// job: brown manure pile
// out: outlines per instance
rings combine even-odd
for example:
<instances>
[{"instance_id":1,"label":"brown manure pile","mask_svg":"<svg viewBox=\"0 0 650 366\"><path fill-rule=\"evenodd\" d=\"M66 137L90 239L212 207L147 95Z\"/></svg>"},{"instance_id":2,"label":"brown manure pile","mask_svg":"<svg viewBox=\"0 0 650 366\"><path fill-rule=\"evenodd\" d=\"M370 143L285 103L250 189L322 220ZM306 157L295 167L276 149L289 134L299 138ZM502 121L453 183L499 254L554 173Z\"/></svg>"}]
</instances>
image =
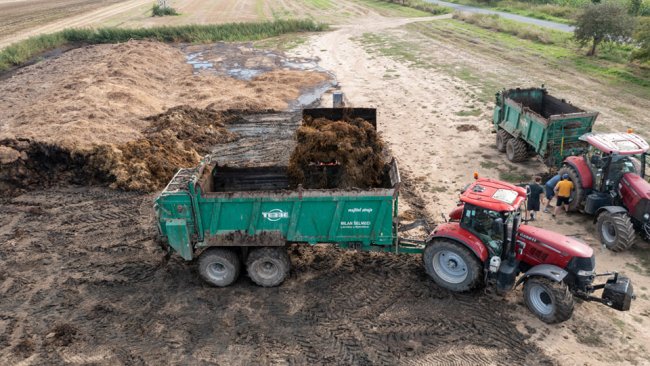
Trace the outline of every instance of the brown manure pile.
<instances>
[{"instance_id":1,"label":"brown manure pile","mask_svg":"<svg viewBox=\"0 0 650 366\"><path fill-rule=\"evenodd\" d=\"M307 116L296 133L297 145L291 156L288 168L288 173L291 184L295 186L299 184L308 189L317 189L338 188L342 189L357 188L364 189L382 187L386 168L386 164L383 154L384 145L371 124L360 118L337 121L321 118L313 119Z\"/></svg>"},{"instance_id":2,"label":"brown manure pile","mask_svg":"<svg viewBox=\"0 0 650 366\"><path fill-rule=\"evenodd\" d=\"M230 121L239 118L236 112L218 112L211 109L200 109L187 106L179 106L170 109L164 113L145 118L150 124L137 139L123 143L95 145L92 149L77 150L64 148L58 145L21 139L8 139L0 141L0 162L4 165L0 175L0 188L10 190L15 187L38 186L54 184L58 182L70 182L78 184L109 183L112 188L131 190L151 191L162 188L168 182L179 167L188 167L196 165L204 154L209 153L212 146L221 143L232 141L238 137L224 127Z\"/></svg>"},{"instance_id":3,"label":"brown manure pile","mask_svg":"<svg viewBox=\"0 0 650 366\"><path fill-rule=\"evenodd\" d=\"M100 171L105 172L111 176L111 187L132 190L150 191L162 188L171 178L180 167L190 167L196 165L204 154L209 153L212 146L236 139L236 135L225 129L224 123L238 117L234 114L226 112L219 112L209 109L199 109L186 106L177 106L164 113L145 118L152 123L143 133L143 138L116 146L106 145L99 146L90 154L89 165Z\"/></svg>"},{"instance_id":4,"label":"brown manure pile","mask_svg":"<svg viewBox=\"0 0 650 366\"><path fill-rule=\"evenodd\" d=\"M283 110L305 90L329 80L328 74L296 70L272 70L248 81L203 72L196 75L179 48L156 42L133 41L126 43L83 47L21 69L0 83L0 193L9 193L26 188L62 184L107 184L120 189L152 191L163 187L178 168L196 165L200 155L210 152L210 147L236 138L223 127L230 120L237 117L236 113L218 112L229 110Z\"/></svg>"}]
</instances>

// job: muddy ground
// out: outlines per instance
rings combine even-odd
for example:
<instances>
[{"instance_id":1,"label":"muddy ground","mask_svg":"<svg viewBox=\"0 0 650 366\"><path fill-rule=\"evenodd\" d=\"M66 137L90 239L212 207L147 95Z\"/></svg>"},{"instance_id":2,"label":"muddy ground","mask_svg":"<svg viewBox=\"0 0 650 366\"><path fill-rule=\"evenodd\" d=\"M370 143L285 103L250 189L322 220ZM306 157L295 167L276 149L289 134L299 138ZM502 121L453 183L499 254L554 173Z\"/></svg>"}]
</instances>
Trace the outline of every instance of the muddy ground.
<instances>
[{"instance_id":1,"label":"muddy ground","mask_svg":"<svg viewBox=\"0 0 650 366\"><path fill-rule=\"evenodd\" d=\"M30 192L4 203L0 218L0 294L0 357L9 363L42 364L149 364L172 363L265 364L421 364L499 364L503 362L518 364L554 364L516 328L513 314L525 311L522 305L479 292L465 295L452 294L435 286L422 269L419 256L342 252L329 247L295 247L290 250L293 267L289 278L281 287L267 289L256 287L245 275L232 287L217 289L206 285L199 277L194 266L174 257L165 265L162 261L162 252L153 242L152 196L97 188L77 188L72 187Z\"/></svg>"}]
</instances>

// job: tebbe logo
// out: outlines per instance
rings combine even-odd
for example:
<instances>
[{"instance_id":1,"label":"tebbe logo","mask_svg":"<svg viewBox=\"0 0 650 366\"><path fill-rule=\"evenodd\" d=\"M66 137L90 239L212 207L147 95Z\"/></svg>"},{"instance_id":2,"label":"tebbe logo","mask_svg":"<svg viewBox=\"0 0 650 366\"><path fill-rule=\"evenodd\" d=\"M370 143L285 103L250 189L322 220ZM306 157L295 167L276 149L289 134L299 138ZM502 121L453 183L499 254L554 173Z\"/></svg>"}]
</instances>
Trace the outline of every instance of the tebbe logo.
<instances>
[{"instance_id":1,"label":"tebbe logo","mask_svg":"<svg viewBox=\"0 0 650 366\"><path fill-rule=\"evenodd\" d=\"M262 214L264 218L270 221L279 221L280 219L287 218L289 217L289 213L281 210L279 209L273 209L267 212L263 212Z\"/></svg>"}]
</instances>

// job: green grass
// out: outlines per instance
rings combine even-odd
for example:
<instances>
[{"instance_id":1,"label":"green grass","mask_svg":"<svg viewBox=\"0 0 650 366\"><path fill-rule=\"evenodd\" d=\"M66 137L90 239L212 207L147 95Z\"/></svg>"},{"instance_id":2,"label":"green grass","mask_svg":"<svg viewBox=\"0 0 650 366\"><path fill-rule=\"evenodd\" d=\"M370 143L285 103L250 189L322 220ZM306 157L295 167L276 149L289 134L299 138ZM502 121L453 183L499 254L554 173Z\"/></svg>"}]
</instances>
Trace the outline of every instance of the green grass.
<instances>
[{"instance_id":1,"label":"green grass","mask_svg":"<svg viewBox=\"0 0 650 366\"><path fill-rule=\"evenodd\" d=\"M171 16L175 16L180 15L174 8L168 7L161 7L158 3L154 3L152 7L152 16L154 17Z\"/></svg>"},{"instance_id":2,"label":"green grass","mask_svg":"<svg viewBox=\"0 0 650 366\"><path fill-rule=\"evenodd\" d=\"M170 27L166 26L160 27L131 29L127 28L71 29L66 29L56 33L37 36L12 44L0 52L0 72L27 62L49 50L68 45L75 45L113 43L125 42L132 39L143 40L143 39L167 42L206 43L220 41L253 41L295 32L309 32L326 30L328 26L309 20L275 20L275 21L255 23L233 23L217 25L189 25Z\"/></svg>"},{"instance_id":3,"label":"green grass","mask_svg":"<svg viewBox=\"0 0 650 366\"><path fill-rule=\"evenodd\" d=\"M549 30L544 28L519 22L504 19L497 15L477 14L464 13L460 12L455 12L453 16L454 19L478 26L482 28L509 34L517 37L523 39L531 40L543 44L554 44L566 42L570 37L569 33Z\"/></svg>"},{"instance_id":4,"label":"green grass","mask_svg":"<svg viewBox=\"0 0 650 366\"><path fill-rule=\"evenodd\" d=\"M571 34L549 30L504 19L496 18L487 20L484 24L472 24L460 18L452 20L452 22L462 22L462 25L454 24L455 27L474 33L489 42L498 42L511 48L513 52L520 52L525 51L543 60L551 61L556 64L549 67L558 68L558 72L569 66L588 75L596 76L600 78L614 83L635 85L643 88L641 94L648 96L650 92L650 69L638 66L629 62L632 47L613 43L605 44L600 48L596 57L586 57L585 52L573 39ZM528 29L530 33L519 33L510 29L517 26ZM541 32L545 34L546 39L536 38Z\"/></svg>"},{"instance_id":5,"label":"green grass","mask_svg":"<svg viewBox=\"0 0 650 366\"><path fill-rule=\"evenodd\" d=\"M492 161L486 160L484 160L480 162L480 164L481 168L488 169L493 169L498 167L500 165L497 163Z\"/></svg>"},{"instance_id":6,"label":"green grass","mask_svg":"<svg viewBox=\"0 0 650 366\"><path fill-rule=\"evenodd\" d=\"M394 37L376 33L364 33L362 37L355 39L361 43L368 53L376 53L405 63L412 67L430 68L432 65L424 61L418 56L417 51L411 46L410 42L399 40Z\"/></svg>"},{"instance_id":7,"label":"green grass","mask_svg":"<svg viewBox=\"0 0 650 366\"><path fill-rule=\"evenodd\" d=\"M466 117L467 116L472 116L476 117L481 115L482 111L478 109L469 109L471 110L466 110L460 111L455 113L456 116Z\"/></svg>"},{"instance_id":8,"label":"green grass","mask_svg":"<svg viewBox=\"0 0 650 366\"><path fill-rule=\"evenodd\" d=\"M520 183L530 181L532 177L530 174L525 173L514 170L510 170L506 171L500 170L499 173L499 179L507 182L514 183Z\"/></svg>"}]
</instances>

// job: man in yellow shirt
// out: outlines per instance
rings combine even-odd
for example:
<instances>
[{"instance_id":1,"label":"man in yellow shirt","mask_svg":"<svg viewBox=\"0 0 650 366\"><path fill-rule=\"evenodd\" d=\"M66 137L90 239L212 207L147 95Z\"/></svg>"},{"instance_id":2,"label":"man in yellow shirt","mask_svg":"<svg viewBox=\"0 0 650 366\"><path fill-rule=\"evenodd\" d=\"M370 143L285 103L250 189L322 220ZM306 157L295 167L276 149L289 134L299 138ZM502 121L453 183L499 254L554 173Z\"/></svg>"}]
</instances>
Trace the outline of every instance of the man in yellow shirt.
<instances>
[{"instance_id":1,"label":"man in yellow shirt","mask_svg":"<svg viewBox=\"0 0 650 366\"><path fill-rule=\"evenodd\" d=\"M557 202L552 216L555 217L558 212L560 207L563 206L566 212L568 212L570 196L572 191L574 188L574 184L569 178L568 174L562 174L562 180L557 183L554 189L557 197Z\"/></svg>"}]
</instances>

